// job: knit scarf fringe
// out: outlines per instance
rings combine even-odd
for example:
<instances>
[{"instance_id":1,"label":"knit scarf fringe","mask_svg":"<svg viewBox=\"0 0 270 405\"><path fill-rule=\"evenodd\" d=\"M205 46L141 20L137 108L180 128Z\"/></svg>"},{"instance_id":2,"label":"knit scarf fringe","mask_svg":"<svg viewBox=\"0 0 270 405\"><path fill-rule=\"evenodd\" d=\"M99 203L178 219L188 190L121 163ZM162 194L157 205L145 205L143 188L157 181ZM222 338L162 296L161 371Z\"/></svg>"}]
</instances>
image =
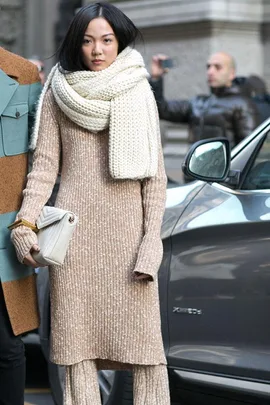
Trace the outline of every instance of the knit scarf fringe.
<instances>
[{"instance_id":1,"label":"knit scarf fringe","mask_svg":"<svg viewBox=\"0 0 270 405\"><path fill-rule=\"evenodd\" d=\"M45 84L39 100L30 148L34 150L38 140L40 119L44 97L50 86L56 102L62 111L74 122L80 126L87 129L98 136L98 132L109 128L109 168L111 176L116 179L142 179L156 176L158 164L158 147L160 132L158 114L155 100L150 86L147 79L148 75L142 57L139 52L128 47L119 54L114 62L107 68L99 72L87 71L80 71L72 73L64 72L58 64L53 67Z\"/></svg>"}]
</instances>

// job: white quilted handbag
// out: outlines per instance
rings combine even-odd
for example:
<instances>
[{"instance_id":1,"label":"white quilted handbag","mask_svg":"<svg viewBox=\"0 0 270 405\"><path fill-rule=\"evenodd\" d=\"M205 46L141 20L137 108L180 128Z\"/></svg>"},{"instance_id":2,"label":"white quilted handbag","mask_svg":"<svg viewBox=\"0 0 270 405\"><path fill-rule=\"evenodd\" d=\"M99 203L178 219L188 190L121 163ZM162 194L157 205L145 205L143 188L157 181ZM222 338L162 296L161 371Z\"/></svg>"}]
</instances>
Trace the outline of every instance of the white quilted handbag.
<instances>
[{"instance_id":1,"label":"white quilted handbag","mask_svg":"<svg viewBox=\"0 0 270 405\"><path fill-rule=\"evenodd\" d=\"M38 242L41 251L33 253L33 258L39 263L43 265L59 265L63 264L70 240L74 231L76 225L78 221L78 217L72 212L49 206L44 206L38 219L36 225L39 230L37 234Z\"/></svg>"}]
</instances>

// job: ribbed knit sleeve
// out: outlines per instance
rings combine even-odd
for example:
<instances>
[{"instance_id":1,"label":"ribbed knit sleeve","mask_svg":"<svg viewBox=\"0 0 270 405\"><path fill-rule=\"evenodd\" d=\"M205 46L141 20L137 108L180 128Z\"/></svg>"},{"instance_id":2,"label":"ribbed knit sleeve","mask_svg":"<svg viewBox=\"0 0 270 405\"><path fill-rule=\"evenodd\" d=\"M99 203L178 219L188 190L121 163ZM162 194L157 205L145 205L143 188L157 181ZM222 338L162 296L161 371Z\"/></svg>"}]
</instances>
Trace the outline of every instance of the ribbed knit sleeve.
<instances>
[{"instance_id":1,"label":"ribbed knit sleeve","mask_svg":"<svg viewBox=\"0 0 270 405\"><path fill-rule=\"evenodd\" d=\"M37 145L33 158L33 167L31 172L29 173L26 187L23 193L23 200L21 208L17 216L17 219L23 218L34 224L35 224L38 217L43 207L46 203L52 192L59 170L60 150L61 144L57 113L59 110L55 102L50 90L45 94L41 115ZM26 227L21 226L12 230L11 238L15 246L18 258L22 262L26 254L28 254L33 244L37 243L37 238L35 233Z\"/></svg>"},{"instance_id":2,"label":"ribbed knit sleeve","mask_svg":"<svg viewBox=\"0 0 270 405\"><path fill-rule=\"evenodd\" d=\"M165 208L167 179L164 166L164 162L162 148L160 143L159 150L159 156L158 171L156 176L145 180L142 183L142 194L144 214L144 236L140 247L134 272L137 272L147 274L151 276L153 280L157 274L163 255L163 246L161 238L161 226Z\"/></svg>"}]
</instances>

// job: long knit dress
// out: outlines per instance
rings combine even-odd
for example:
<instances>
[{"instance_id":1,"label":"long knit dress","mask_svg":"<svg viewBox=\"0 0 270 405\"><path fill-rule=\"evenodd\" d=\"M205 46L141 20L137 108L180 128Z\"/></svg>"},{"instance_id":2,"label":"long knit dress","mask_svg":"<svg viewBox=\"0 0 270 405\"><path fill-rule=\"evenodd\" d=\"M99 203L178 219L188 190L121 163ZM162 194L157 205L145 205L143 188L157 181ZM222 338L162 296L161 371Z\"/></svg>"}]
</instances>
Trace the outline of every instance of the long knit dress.
<instances>
[{"instance_id":1,"label":"long knit dress","mask_svg":"<svg viewBox=\"0 0 270 405\"><path fill-rule=\"evenodd\" d=\"M115 180L110 176L108 159L109 137L108 129L98 133L92 133L74 123L58 108L50 89L45 96L41 118L38 142L34 157L33 171L28 175L28 182L24 194L23 204L18 216L26 219L34 223L51 193L59 168L59 161L62 160L61 181L55 206L75 212L79 218L64 264L60 266L51 266L49 270L51 294L51 360L57 364L70 365L88 359L97 359L98 368L129 368L131 364L146 365L166 364L161 333L157 277L157 273L162 257L162 245L160 237L160 230L165 204L166 178L160 145L158 174L153 178L142 180ZM13 230L13 240L21 261L37 237L29 229L22 226ZM153 281L134 281L134 270L152 275Z\"/></svg>"}]
</instances>

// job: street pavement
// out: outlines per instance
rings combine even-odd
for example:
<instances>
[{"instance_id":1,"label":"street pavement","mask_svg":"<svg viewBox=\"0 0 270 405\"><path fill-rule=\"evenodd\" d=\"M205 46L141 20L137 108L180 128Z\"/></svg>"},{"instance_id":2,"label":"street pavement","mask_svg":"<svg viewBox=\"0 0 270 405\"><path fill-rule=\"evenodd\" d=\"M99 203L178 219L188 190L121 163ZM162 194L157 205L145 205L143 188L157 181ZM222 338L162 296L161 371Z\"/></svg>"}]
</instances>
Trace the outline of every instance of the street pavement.
<instances>
[{"instance_id":1,"label":"street pavement","mask_svg":"<svg viewBox=\"0 0 270 405\"><path fill-rule=\"evenodd\" d=\"M51 395L49 391L37 389L38 390L26 390L25 396L25 400L24 405L54 405Z\"/></svg>"},{"instance_id":2,"label":"street pavement","mask_svg":"<svg viewBox=\"0 0 270 405\"><path fill-rule=\"evenodd\" d=\"M44 358L40 347L38 335L32 333L23 338L25 343L26 353L26 376L25 405L54 405L54 404L49 387L49 384L47 370L47 364Z\"/></svg>"}]
</instances>

